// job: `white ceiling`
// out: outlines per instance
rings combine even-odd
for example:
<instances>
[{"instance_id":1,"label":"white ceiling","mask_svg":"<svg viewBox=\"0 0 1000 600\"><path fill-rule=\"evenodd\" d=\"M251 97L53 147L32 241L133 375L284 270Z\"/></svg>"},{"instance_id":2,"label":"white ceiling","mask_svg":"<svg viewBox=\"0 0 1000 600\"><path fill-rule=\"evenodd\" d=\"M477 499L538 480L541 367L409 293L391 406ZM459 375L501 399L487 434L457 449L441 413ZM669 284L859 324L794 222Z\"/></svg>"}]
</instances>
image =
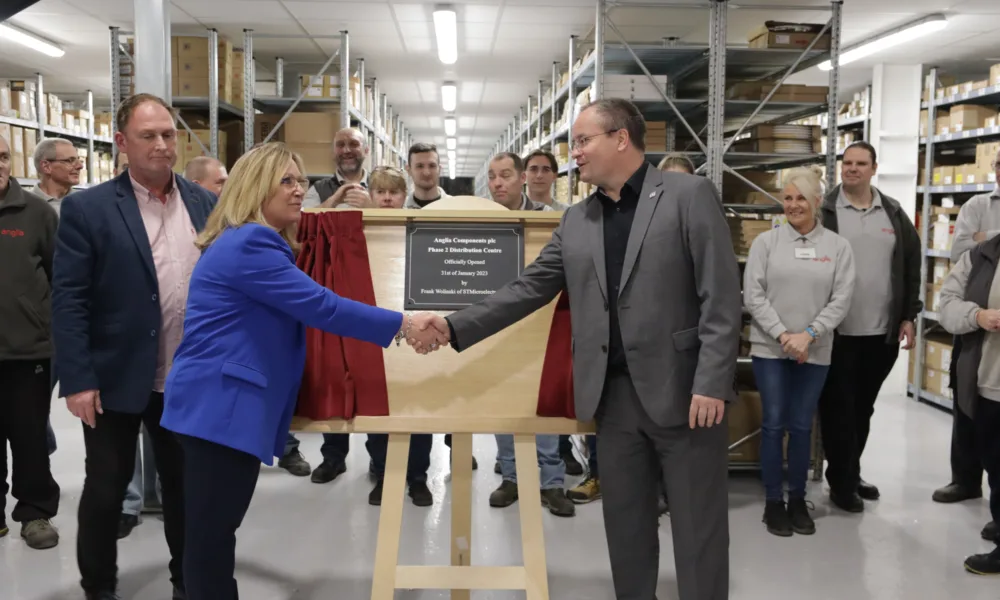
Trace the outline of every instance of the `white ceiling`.
<instances>
[{"instance_id":1,"label":"white ceiling","mask_svg":"<svg viewBox=\"0 0 1000 600\"><path fill-rule=\"evenodd\" d=\"M351 58L365 58L368 76L377 76L383 90L416 139L445 145L439 89L442 81L457 80L459 87L458 175L474 176L502 130L527 97L536 93L538 79L550 80L552 61L567 61L569 34L592 37L595 14L595 0L453 0L459 21L459 59L456 65L444 66L437 59L431 14L435 0L171 0L172 29L176 35L214 27L240 45L244 27L260 33L290 35L332 35L346 28L351 34ZM991 62L1000 62L1000 0L885 0L880 3L846 0L844 8L843 43L848 44L930 12L943 12L949 16L949 27L938 35L870 58L842 69L842 88L849 91L868 83L876 62L935 64L954 71L983 73ZM55 60L0 39L0 77L27 77L42 72L47 90L65 95L93 89L99 99L109 97L109 25L132 29L134 0L43 0L10 20L16 24L47 37L68 50L64 58ZM657 42L672 35L693 43L707 40L708 10L670 8L671 1L648 0L649 8L610 8L610 17L630 42ZM728 11L729 43L741 43L765 20L825 22L830 12L754 10L752 4L830 6L825 0L744 0ZM258 39L254 42L259 78L267 78L276 58L319 65L339 45L335 40ZM797 81L823 83L827 76L815 70L799 75ZM609 27L607 41L619 41Z\"/></svg>"}]
</instances>

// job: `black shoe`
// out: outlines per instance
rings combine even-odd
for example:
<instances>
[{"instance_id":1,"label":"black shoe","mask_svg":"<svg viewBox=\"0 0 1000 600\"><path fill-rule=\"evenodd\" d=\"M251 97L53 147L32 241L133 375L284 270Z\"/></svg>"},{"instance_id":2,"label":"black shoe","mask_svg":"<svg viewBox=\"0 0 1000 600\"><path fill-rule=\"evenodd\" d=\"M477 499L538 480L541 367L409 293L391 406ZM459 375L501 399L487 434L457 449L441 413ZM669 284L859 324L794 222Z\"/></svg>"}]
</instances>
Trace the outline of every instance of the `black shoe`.
<instances>
[{"instance_id":1,"label":"black shoe","mask_svg":"<svg viewBox=\"0 0 1000 600\"><path fill-rule=\"evenodd\" d=\"M968 500L982 498L982 488L970 488L960 484L951 483L934 491L932 497L932 501L940 503L956 503Z\"/></svg>"},{"instance_id":2,"label":"black shoe","mask_svg":"<svg viewBox=\"0 0 1000 600\"><path fill-rule=\"evenodd\" d=\"M787 506L788 514L791 521L791 525L794 532L801 535L812 535L816 532L815 524L809 513L809 507L804 498L796 498L790 497Z\"/></svg>"},{"instance_id":3,"label":"black shoe","mask_svg":"<svg viewBox=\"0 0 1000 600\"><path fill-rule=\"evenodd\" d=\"M830 491L830 499L833 504L844 511L854 513L859 513L864 511L864 504L862 498L856 492L847 494L842 494Z\"/></svg>"},{"instance_id":4,"label":"black shoe","mask_svg":"<svg viewBox=\"0 0 1000 600\"><path fill-rule=\"evenodd\" d=\"M981 536L983 540L990 541L995 541L997 537L998 530L995 522L991 521L985 525L981 532Z\"/></svg>"},{"instance_id":5,"label":"black shoe","mask_svg":"<svg viewBox=\"0 0 1000 600\"><path fill-rule=\"evenodd\" d=\"M764 515L762 520L765 524L768 532L774 535L782 537L791 537L793 533L792 523L784 502L780 500L770 500L766 502Z\"/></svg>"},{"instance_id":6,"label":"black shoe","mask_svg":"<svg viewBox=\"0 0 1000 600\"><path fill-rule=\"evenodd\" d=\"M187 596L186 591L183 585L177 585L176 583L173 587L172 600L187 600Z\"/></svg>"},{"instance_id":7,"label":"black shoe","mask_svg":"<svg viewBox=\"0 0 1000 600\"><path fill-rule=\"evenodd\" d=\"M305 460L303 455L299 451L295 451L279 459L278 463L278 467L286 470L294 476L303 477L310 475L311 467L309 463Z\"/></svg>"},{"instance_id":8,"label":"black shoe","mask_svg":"<svg viewBox=\"0 0 1000 600\"><path fill-rule=\"evenodd\" d=\"M342 462L334 463L324 459L321 464L311 473L311 482L322 484L328 483L334 480L340 475L346 472L346 464Z\"/></svg>"},{"instance_id":9,"label":"black shoe","mask_svg":"<svg viewBox=\"0 0 1000 600\"><path fill-rule=\"evenodd\" d=\"M9 529L6 523L5 519L0 518L0 538L4 537L9 533Z\"/></svg>"},{"instance_id":10,"label":"black shoe","mask_svg":"<svg viewBox=\"0 0 1000 600\"><path fill-rule=\"evenodd\" d=\"M137 516L123 513L120 517L118 528L118 539L122 539L128 537L132 531L139 523L139 517Z\"/></svg>"},{"instance_id":11,"label":"black shoe","mask_svg":"<svg viewBox=\"0 0 1000 600\"><path fill-rule=\"evenodd\" d=\"M489 503L491 507L496 507L500 508L507 507L511 505L518 500L518 487L516 483L510 481L504 480L498 488L492 492L489 498Z\"/></svg>"},{"instance_id":12,"label":"black shoe","mask_svg":"<svg viewBox=\"0 0 1000 600\"><path fill-rule=\"evenodd\" d=\"M565 475L578 476L583 475L584 471L583 465L579 462L572 451L560 455L565 465Z\"/></svg>"},{"instance_id":13,"label":"black shoe","mask_svg":"<svg viewBox=\"0 0 1000 600\"><path fill-rule=\"evenodd\" d=\"M551 489L545 489L541 490L541 500L542 506L547 507L550 513L557 516L566 517L571 517L575 515L575 506L572 501L568 499L564 490L560 488L555 488Z\"/></svg>"},{"instance_id":14,"label":"black shoe","mask_svg":"<svg viewBox=\"0 0 1000 600\"><path fill-rule=\"evenodd\" d=\"M978 575L991 576L1000 575L1000 547L987 554L980 554L969 556L964 562L965 569L969 572Z\"/></svg>"},{"instance_id":15,"label":"black shoe","mask_svg":"<svg viewBox=\"0 0 1000 600\"><path fill-rule=\"evenodd\" d=\"M427 507L433 505L433 496L429 488L425 482L410 483L408 488L408 493L414 505L420 507Z\"/></svg>"},{"instance_id":16,"label":"black shoe","mask_svg":"<svg viewBox=\"0 0 1000 600\"><path fill-rule=\"evenodd\" d=\"M666 497L661 494L658 499L658 514L661 515L667 514L669 511L669 505L668 501Z\"/></svg>"},{"instance_id":17,"label":"black shoe","mask_svg":"<svg viewBox=\"0 0 1000 600\"><path fill-rule=\"evenodd\" d=\"M859 497L865 500L874 501L878 500L880 497L880 493L877 487L863 480L861 480L858 485L857 489L857 493Z\"/></svg>"},{"instance_id":18,"label":"black shoe","mask_svg":"<svg viewBox=\"0 0 1000 600\"><path fill-rule=\"evenodd\" d=\"M501 465L499 460L495 461L494 469L494 473L500 475L498 474L502 474L502 472Z\"/></svg>"},{"instance_id":19,"label":"black shoe","mask_svg":"<svg viewBox=\"0 0 1000 600\"><path fill-rule=\"evenodd\" d=\"M383 480L379 478L376 482L374 487L370 493L368 497L368 503L373 506L380 506L381 504L383 489Z\"/></svg>"}]
</instances>

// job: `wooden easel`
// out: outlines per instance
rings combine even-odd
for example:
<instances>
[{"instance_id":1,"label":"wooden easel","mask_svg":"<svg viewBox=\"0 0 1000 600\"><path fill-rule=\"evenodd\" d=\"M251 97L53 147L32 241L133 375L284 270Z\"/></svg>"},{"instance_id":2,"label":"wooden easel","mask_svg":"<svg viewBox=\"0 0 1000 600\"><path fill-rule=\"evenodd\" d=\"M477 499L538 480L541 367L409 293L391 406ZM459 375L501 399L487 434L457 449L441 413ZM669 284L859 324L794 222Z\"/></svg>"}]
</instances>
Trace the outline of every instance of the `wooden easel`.
<instances>
[{"instance_id":1,"label":"wooden easel","mask_svg":"<svg viewBox=\"0 0 1000 600\"><path fill-rule=\"evenodd\" d=\"M530 317L459 355L448 349L423 357L406 348L389 347L384 354L389 389L390 417L358 417L351 422L294 420L292 430L331 433L389 433L389 439L373 577L372 600L392 600L395 589L450 589L452 600L469 600L470 590L501 589L526 590L527 600L549 600L538 465L535 438L536 434L570 434L592 432L593 426L566 419L535 417L540 373L554 302ZM451 565L432 566L398 564L410 433L453 433L451 494L452 498ZM472 566L472 434L510 433L514 434L523 559L523 566ZM392 210L365 210L364 222L377 305L398 310L403 307L405 224L410 221L497 223L522 222L525 226L525 263L533 261L559 222L560 213L510 211L452 210L420 211Z\"/></svg>"}]
</instances>

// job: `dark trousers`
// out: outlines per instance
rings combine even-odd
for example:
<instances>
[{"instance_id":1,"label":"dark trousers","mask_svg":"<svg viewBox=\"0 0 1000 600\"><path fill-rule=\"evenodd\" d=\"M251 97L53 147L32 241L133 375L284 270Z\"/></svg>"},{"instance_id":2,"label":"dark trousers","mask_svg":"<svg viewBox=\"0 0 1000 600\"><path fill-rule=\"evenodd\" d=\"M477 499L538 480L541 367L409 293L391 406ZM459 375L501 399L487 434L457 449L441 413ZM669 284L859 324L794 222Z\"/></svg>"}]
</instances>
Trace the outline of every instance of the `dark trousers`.
<instances>
[{"instance_id":1,"label":"dark trousers","mask_svg":"<svg viewBox=\"0 0 1000 600\"><path fill-rule=\"evenodd\" d=\"M160 422L163 411L163 394L153 392L145 411L138 415L105 410L96 416L96 428L83 425L86 454L85 477L78 514L77 558L82 578L81 585L86 592L95 594L104 591L113 591L117 584L117 540L118 526L127 487L133 475L140 424L144 424L152 442L157 473L161 481L164 530L171 557L169 568L172 583L182 587L182 562L185 548L182 468L182 450L174 434L161 427Z\"/></svg>"},{"instance_id":2,"label":"dark trousers","mask_svg":"<svg viewBox=\"0 0 1000 600\"><path fill-rule=\"evenodd\" d=\"M411 434L409 449L406 478L408 484L426 483L428 470L430 465L430 455L434 436L430 434ZM366 447L371 460L370 465L370 472L376 479L381 480L384 476L388 446L388 434L367 434Z\"/></svg>"},{"instance_id":3,"label":"dark trousers","mask_svg":"<svg viewBox=\"0 0 1000 600\"><path fill-rule=\"evenodd\" d=\"M978 451L976 439L975 426L973 420L959 409L957 403L953 408L953 425L950 452L950 462L952 473L951 482L973 490L982 489L983 467ZM949 366L950 378L950 387L953 391L953 395L957 396L957 364L962 346L962 336L954 336L951 361Z\"/></svg>"},{"instance_id":4,"label":"dark trousers","mask_svg":"<svg viewBox=\"0 0 1000 600\"><path fill-rule=\"evenodd\" d=\"M345 464L350 446L350 439L349 434L335 433L331 434L323 434L323 442L320 449L323 461L333 464Z\"/></svg>"},{"instance_id":5,"label":"dark trousers","mask_svg":"<svg viewBox=\"0 0 1000 600\"><path fill-rule=\"evenodd\" d=\"M597 441L597 435L589 435L587 438L589 452L588 463L589 475L596 479L600 479L598 466Z\"/></svg>"},{"instance_id":6,"label":"dark trousers","mask_svg":"<svg viewBox=\"0 0 1000 600\"><path fill-rule=\"evenodd\" d=\"M977 401L974 419L976 444L986 471L990 488L990 508L992 520L1000 524L1000 434L1000 403L980 397ZM1000 546L1000 538L996 538L995 542ZM960 412L956 407L956 412Z\"/></svg>"},{"instance_id":7,"label":"dark trousers","mask_svg":"<svg viewBox=\"0 0 1000 600\"><path fill-rule=\"evenodd\" d=\"M49 359L17 361L0 361L0 455L0 521L5 513L7 492L11 490L17 502L12 513L12 520L23 523L39 519L51 519L57 514L61 489L52 477L48 451L47 430L51 399ZM12 464L12 488L7 485L7 444L11 448Z\"/></svg>"},{"instance_id":8,"label":"dark trousers","mask_svg":"<svg viewBox=\"0 0 1000 600\"><path fill-rule=\"evenodd\" d=\"M728 466L728 439L727 420L710 428L690 429L686 423L668 427L655 424L643 410L629 375L615 375L607 379L596 418L602 461L614 466L602 474L603 511L616 600L655 600L659 564L658 501L662 476L670 496L675 563L680 600L726 600L729 587Z\"/></svg>"},{"instance_id":9,"label":"dark trousers","mask_svg":"<svg viewBox=\"0 0 1000 600\"><path fill-rule=\"evenodd\" d=\"M240 527L248 509L256 486L260 470L260 460L253 455L202 439L180 435L179 439L184 451L184 470L186 533L189 538L197 541L186 550L183 566L187 600L234 600L239 597L235 575L236 530Z\"/></svg>"},{"instance_id":10,"label":"dark trousers","mask_svg":"<svg viewBox=\"0 0 1000 600\"><path fill-rule=\"evenodd\" d=\"M788 498L804 498L811 455L811 439L812 427L818 402L828 372L829 366L805 363L800 365L795 360L752 357L752 366L762 403L762 420L760 454L761 474L767 501L784 501L783 482L785 458L783 444L788 432L787 461Z\"/></svg>"},{"instance_id":11,"label":"dark trousers","mask_svg":"<svg viewBox=\"0 0 1000 600\"><path fill-rule=\"evenodd\" d=\"M897 343L887 344L885 336L848 336L836 335L833 346L831 364L819 405L822 440L827 463L826 477L832 492L843 495L854 493L860 482L860 459L866 446L875 403L882 385L898 357L899 347Z\"/></svg>"}]
</instances>

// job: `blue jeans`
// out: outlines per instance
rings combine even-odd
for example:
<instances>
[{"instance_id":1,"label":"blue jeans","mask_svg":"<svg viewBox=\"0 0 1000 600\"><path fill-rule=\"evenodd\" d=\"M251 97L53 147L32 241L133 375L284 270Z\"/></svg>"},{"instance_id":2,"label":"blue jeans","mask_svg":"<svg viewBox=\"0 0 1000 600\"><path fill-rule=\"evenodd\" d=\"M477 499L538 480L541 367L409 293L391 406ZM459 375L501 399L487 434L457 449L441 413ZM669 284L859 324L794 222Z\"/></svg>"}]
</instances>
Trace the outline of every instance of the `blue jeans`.
<instances>
[{"instance_id":1,"label":"blue jeans","mask_svg":"<svg viewBox=\"0 0 1000 600\"><path fill-rule=\"evenodd\" d=\"M804 498L811 454L811 430L819 399L830 366L799 363L788 359L769 359L752 357L752 365L762 404L761 459L762 478L767 500L783 500L782 479L783 463L782 444L787 430L789 437L787 448L787 471L789 498Z\"/></svg>"},{"instance_id":2,"label":"blue jeans","mask_svg":"<svg viewBox=\"0 0 1000 600\"><path fill-rule=\"evenodd\" d=\"M287 436L283 456L282 454L282 458L286 457L298 451L299 450L300 442L290 431Z\"/></svg>"},{"instance_id":3,"label":"blue jeans","mask_svg":"<svg viewBox=\"0 0 1000 600\"><path fill-rule=\"evenodd\" d=\"M152 503L154 498L157 503L162 504L162 496L160 482L156 468L153 453L152 442L144 426L141 426L140 440L137 441L137 450L133 477L128 486L122 509L122 513L139 517L146 502Z\"/></svg>"},{"instance_id":4,"label":"blue jeans","mask_svg":"<svg viewBox=\"0 0 1000 600\"><path fill-rule=\"evenodd\" d=\"M600 479L601 475L597 468L597 435L587 435L587 447L590 451L590 455L587 459L587 468L590 469L590 476L596 479Z\"/></svg>"},{"instance_id":5,"label":"blue jeans","mask_svg":"<svg viewBox=\"0 0 1000 600\"><path fill-rule=\"evenodd\" d=\"M565 465L559 454L559 435L537 435L536 440L538 465L540 470L541 489L562 489L565 475ZM501 435L496 436L499 460L503 479L517 484L515 461L515 454L514 439L512 435Z\"/></svg>"}]
</instances>

